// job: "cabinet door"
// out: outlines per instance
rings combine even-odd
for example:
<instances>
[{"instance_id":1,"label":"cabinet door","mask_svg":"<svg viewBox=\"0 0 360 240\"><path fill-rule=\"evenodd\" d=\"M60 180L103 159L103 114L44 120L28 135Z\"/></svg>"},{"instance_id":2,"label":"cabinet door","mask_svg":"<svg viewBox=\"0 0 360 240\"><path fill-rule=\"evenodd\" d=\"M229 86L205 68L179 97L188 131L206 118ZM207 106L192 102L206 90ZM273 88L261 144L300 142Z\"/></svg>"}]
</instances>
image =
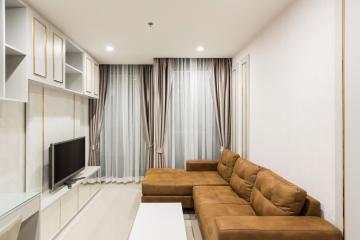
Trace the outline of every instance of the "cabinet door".
<instances>
[{"instance_id":1,"label":"cabinet door","mask_svg":"<svg viewBox=\"0 0 360 240\"><path fill-rule=\"evenodd\" d=\"M60 230L60 220L61 214L60 209L61 203L60 205L60 200L58 200L52 204L48 207L40 212L40 227L41 239L52 239Z\"/></svg>"},{"instance_id":2,"label":"cabinet door","mask_svg":"<svg viewBox=\"0 0 360 240\"><path fill-rule=\"evenodd\" d=\"M72 189L62 196L60 201L61 203L60 210L61 208L60 215L61 223L61 227L64 227L72 218L77 212L78 210L78 189L76 188L74 188Z\"/></svg>"},{"instance_id":3,"label":"cabinet door","mask_svg":"<svg viewBox=\"0 0 360 240\"><path fill-rule=\"evenodd\" d=\"M98 64L94 64L94 94L95 96L99 96L99 76L100 78L99 73L99 66Z\"/></svg>"},{"instance_id":4,"label":"cabinet door","mask_svg":"<svg viewBox=\"0 0 360 240\"><path fill-rule=\"evenodd\" d=\"M40 77L45 78L47 78L47 42L48 26L44 23L43 23L35 17L33 17L32 21L33 27L32 42L33 54L32 58L33 62L33 74Z\"/></svg>"},{"instance_id":5,"label":"cabinet door","mask_svg":"<svg viewBox=\"0 0 360 240\"><path fill-rule=\"evenodd\" d=\"M58 83L63 83L64 81L64 42L63 38L54 32L53 31L52 38L52 55L53 75L53 81L60 82Z\"/></svg>"},{"instance_id":6,"label":"cabinet door","mask_svg":"<svg viewBox=\"0 0 360 240\"><path fill-rule=\"evenodd\" d=\"M93 88L93 64L92 60L88 57L86 57L85 64L86 73L85 76L85 90L87 94L92 94Z\"/></svg>"}]
</instances>

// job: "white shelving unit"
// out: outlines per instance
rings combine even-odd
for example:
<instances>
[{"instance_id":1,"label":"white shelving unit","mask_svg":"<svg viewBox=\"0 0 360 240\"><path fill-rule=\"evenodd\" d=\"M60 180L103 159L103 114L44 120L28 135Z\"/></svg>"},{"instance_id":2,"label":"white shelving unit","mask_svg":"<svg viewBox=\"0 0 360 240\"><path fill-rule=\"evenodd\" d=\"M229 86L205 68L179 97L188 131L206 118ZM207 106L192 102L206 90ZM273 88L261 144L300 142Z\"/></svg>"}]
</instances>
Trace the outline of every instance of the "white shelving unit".
<instances>
[{"instance_id":1,"label":"white shelving unit","mask_svg":"<svg viewBox=\"0 0 360 240\"><path fill-rule=\"evenodd\" d=\"M3 47L1 51L1 65L0 72L2 72L0 88L1 91L0 98L5 100L25 102L27 101L28 89L28 82L26 81L27 65L26 56L27 58L27 22L26 18L27 10L25 6L22 2L15 0L1 0L1 18L0 22L4 27L1 32L1 44Z\"/></svg>"},{"instance_id":2,"label":"white shelving unit","mask_svg":"<svg viewBox=\"0 0 360 240\"><path fill-rule=\"evenodd\" d=\"M65 87L66 89L74 92L83 93L83 58L84 52L74 44L68 40L66 40L65 45L65 57L66 61L65 68Z\"/></svg>"},{"instance_id":3,"label":"white shelving unit","mask_svg":"<svg viewBox=\"0 0 360 240\"><path fill-rule=\"evenodd\" d=\"M0 0L0 100L23 102L28 102L28 81L50 88L55 88L67 92L90 98L98 98L99 92L99 66L94 58L93 58L64 34L59 29L33 9L21 0Z\"/></svg>"}]
</instances>

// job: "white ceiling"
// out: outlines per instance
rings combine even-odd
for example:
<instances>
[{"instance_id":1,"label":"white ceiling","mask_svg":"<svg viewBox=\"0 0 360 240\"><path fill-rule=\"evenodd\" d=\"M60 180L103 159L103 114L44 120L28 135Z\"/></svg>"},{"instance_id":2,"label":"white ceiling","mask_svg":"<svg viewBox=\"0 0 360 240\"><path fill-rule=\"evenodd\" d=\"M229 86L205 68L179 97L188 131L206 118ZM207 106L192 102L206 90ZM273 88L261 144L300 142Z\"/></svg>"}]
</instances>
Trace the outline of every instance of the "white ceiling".
<instances>
[{"instance_id":1,"label":"white ceiling","mask_svg":"<svg viewBox=\"0 0 360 240\"><path fill-rule=\"evenodd\" d=\"M92 55L101 63L117 64L122 63L151 63L153 57L232 57L259 31L286 7L292 0L28 0L26 1ZM116 49L112 52L105 52L105 45L111 45ZM195 49L199 45L205 46L205 51L199 54ZM150 21L154 22L154 26L150 29L146 24Z\"/></svg>"}]
</instances>

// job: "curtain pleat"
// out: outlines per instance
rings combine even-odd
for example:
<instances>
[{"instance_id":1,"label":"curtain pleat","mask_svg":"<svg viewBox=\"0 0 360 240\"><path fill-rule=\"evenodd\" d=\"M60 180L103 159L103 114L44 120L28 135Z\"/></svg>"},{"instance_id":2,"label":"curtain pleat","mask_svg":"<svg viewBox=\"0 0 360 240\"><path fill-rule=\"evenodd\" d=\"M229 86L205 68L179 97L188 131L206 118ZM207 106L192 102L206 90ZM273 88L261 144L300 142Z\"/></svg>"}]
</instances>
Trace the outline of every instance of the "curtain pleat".
<instances>
[{"instance_id":1,"label":"curtain pleat","mask_svg":"<svg viewBox=\"0 0 360 240\"><path fill-rule=\"evenodd\" d=\"M145 143L143 123L141 116L141 95L140 97L141 73L142 67L137 65L109 65L109 73L107 97L105 105L104 121L102 126L100 154L101 166L101 175L104 181L111 182L121 182L140 181L146 168L145 159Z\"/></svg>"},{"instance_id":2,"label":"curtain pleat","mask_svg":"<svg viewBox=\"0 0 360 240\"><path fill-rule=\"evenodd\" d=\"M168 167L181 168L185 168L185 161L191 159L218 159L220 154L220 145L216 123L210 85L210 68L212 65L210 59L174 59L172 70L170 74L172 79L172 92L170 100L170 105L169 118L167 119L166 148L166 158L168 163Z\"/></svg>"},{"instance_id":3,"label":"curtain pleat","mask_svg":"<svg viewBox=\"0 0 360 240\"><path fill-rule=\"evenodd\" d=\"M165 159L164 153L164 149L166 129L166 123L168 115L169 108L169 104L171 93L172 79L170 75L172 67L172 60L165 58L161 58L159 59L154 59L153 69L154 75L154 139L154 162L153 166L156 168L162 168L167 167L167 163Z\"/></svg>"},{"instance_id":4,"label":"curtain pleat","mask_svg":"<svg viewBox=\"0 0 360 240\"><path fill-rule=\"evenodd\" d=\"M100 143L100 136L104 113L106 99L109 74L109 66L105 65L100 65L99 68L100 75L99 84L99 99L89 99L89 141L90 147L89 159L88 166L100 166L100 153L99 149Z\"/></svg>"},{"instance_id":5,"label":"curtain pleat","mask_svg":"<svg viewBox=\"0 0 360 240\"><path fill-rule=\"evenodd\" d=\"M141 114L143 122L144 130L144 136L146 143L146 168L152 168L153 166L154 153L153 149L154 141L154 93L153 72L153 68L149 64L144 66L140 66L140 85L141 107Z\"/></svg>"},{"instance_id":6,"label":"curtain pleat","mask_svg":"<svg viewBox=\"0 0 360 240\"><path fill-rule=\"evenodd\" d=\"M211 59L212 64L211 68L211 91L213 99L218 130L220 143L221 145L221 150L225 148L230 148L231 140L231 83L232 63L231 59L225 58L227 59Z\"/></svg>"}]
</instances>

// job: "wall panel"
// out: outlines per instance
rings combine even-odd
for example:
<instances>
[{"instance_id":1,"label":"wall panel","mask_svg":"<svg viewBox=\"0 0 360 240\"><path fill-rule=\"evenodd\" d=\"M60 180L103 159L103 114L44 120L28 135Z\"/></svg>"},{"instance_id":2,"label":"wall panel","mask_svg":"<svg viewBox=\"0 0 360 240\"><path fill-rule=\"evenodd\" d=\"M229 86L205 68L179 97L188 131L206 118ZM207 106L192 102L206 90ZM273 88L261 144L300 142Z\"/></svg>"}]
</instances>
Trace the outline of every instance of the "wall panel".
<instances>
[{"instance_id":1,"label":"wall panel","mask_svg":"<svg viewBox=\"0 0 360 240\"><path fill-rule=\"evenodd\" d=\"M14 192L23 191L25 186L24 175L25 177L25 108L23 103L10 102L0 101L0 192Z\"/></svg>"}]
</instances>

